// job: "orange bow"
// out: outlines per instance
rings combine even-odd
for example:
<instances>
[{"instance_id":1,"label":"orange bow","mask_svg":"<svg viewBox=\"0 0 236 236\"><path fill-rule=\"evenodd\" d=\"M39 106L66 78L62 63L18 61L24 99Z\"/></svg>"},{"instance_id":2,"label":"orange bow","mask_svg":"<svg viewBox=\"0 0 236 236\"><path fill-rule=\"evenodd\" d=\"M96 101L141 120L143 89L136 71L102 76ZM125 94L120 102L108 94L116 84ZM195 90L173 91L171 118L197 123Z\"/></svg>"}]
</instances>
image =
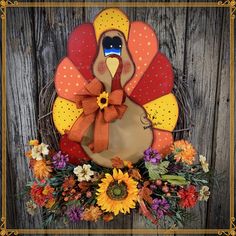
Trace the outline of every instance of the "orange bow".
<instances>
[{"instance_id":1,"label":"orange bow","mask_svg":"<svg viewBox=\"0 0 236 236\"><path fill-rule=\"evenodd\" d=\"M91 150L95 153L101 152L108 149L109 139L109 123L117 119L121 119L127 108L127 106L123 104L124 100L124 94L123 90L118 90L112 91L108 96L107 92L100 93L103 91L103 85L99 80L95 79L85 86L85 91L81 91L78 95L77 93L76 98L75 97L77 108L83 108L83 112L72 127L68 134L68 138L73 141L80 142L88 129L95 121L94 129L94 133L93 142L89 146Z\"/></svg>"}]
</instances>

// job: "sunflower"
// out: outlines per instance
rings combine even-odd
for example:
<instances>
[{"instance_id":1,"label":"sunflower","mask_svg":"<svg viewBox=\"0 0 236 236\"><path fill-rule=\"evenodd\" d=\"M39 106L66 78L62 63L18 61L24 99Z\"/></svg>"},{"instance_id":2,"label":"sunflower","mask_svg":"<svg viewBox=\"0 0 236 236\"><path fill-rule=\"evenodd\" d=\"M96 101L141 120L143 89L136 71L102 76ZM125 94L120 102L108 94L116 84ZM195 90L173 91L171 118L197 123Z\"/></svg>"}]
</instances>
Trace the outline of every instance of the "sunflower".
<instances>
[{"instance_id":1,"label":"sunflower","mask_svg":"<svg viewBox=\"0 0 236 236\"><path fill-rule=\"evenodd\" d=\"M42 160L38 160L40 161L35 161L33 165L33 172L36 178L41 179L49 178L52 171L52 168L50 164L51 164L50 161Z\"/></svg>"},{"instance_id":2,"label":"sunflower","mask_svg":"<svg viewBox=\"0 0 236 236\"><path fill-rule=\"evenodd\" d=\"M104 92L100 94L97 98L97 103L100 108L101 109L102 109L108 106L108 99L109 95L108 93L104 91Z\"/></svg>"},{"instance_id":3,"label":"sunflower","mask_svg":"<svg viewBox=\"0 0 236 236\"><path fill-rule=\"evenodd\" d=\"M113 169L113 175L107 173L103 179L102 178L102 183L99 184L99 188L97 194L97 203L101 208L103 210L107 212L113 212L115 216L116 214L117 216L119 212L126 214L126 213L130 213L130 209L135 208L136 201L138 200L138 195L137 182L131 178L129 177L128 173L123 173L121 170Z\"/></svg>"}]
</instances>

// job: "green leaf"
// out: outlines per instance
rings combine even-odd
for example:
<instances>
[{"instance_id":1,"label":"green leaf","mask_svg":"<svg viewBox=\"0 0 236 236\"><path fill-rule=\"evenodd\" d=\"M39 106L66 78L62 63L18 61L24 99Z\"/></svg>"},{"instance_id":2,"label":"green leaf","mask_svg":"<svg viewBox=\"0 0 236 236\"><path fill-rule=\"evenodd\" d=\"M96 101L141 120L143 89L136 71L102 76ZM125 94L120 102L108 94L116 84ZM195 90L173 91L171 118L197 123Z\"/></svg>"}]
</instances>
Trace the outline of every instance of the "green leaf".
<instances>
[{"instance_id":1,"label":"green leaf","mask_svg":"<svg viewBox=\"0 0 236 236\"><path fill-rule=\"evenodd\" d=\"M161 178L162 180L167 181L172 184L177 185L187 185L189 183L183 176L173 175L162 175Z\"/></svg>"},{"instance_id":2,"label":"green leaf","mask_svg":"<svg viewBox=\"0 0 236 236\"><path fill-rule=\"evenodd\" d=\"M153 180L159 179L162 177L159 175L162 175L168 172L167 168L169 164L169 161L164 161L159 164L155 165L151 163L147 162L146 161L145 165L148 170L150 179Z\"/></svg>"}]
</instances>

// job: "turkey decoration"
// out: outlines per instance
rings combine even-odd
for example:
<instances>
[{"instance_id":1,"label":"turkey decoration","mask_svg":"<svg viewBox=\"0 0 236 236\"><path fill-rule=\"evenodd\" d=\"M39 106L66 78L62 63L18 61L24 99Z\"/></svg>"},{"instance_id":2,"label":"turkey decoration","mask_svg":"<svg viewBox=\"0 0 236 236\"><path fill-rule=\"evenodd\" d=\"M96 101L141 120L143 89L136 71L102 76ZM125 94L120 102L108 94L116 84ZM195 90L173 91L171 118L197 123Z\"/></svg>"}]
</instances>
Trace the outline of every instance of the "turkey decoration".
<instances>
[{"instance_id":1,"label":"turkey decoration","mask_svg":"<svg viewBox=\"0 0 236 236\"><path fill-rule=\"evenodd\" d=\"M128 18L119 8L109 8L100 12L96 17L93 23L86 23L76 27L69 37L67 48L67 56L59 63L54 78L56 90L58 95L53 106L53 118L55 126L61 135L60 148L63 152L68 153L72 164L77 164L90 159L99 165L106 167L111 167L111 159L117 157L135 163L143 156L143 151L150 147L155 149L164 156L169 153L173 140L172 132L176 125L178 117L178 107L176 97L171 93L174 82L174 76L172 67L166 56L159 51L159 42L153 29L147 24L140 21L130 22Z\"/></svg>"}]
</instances>

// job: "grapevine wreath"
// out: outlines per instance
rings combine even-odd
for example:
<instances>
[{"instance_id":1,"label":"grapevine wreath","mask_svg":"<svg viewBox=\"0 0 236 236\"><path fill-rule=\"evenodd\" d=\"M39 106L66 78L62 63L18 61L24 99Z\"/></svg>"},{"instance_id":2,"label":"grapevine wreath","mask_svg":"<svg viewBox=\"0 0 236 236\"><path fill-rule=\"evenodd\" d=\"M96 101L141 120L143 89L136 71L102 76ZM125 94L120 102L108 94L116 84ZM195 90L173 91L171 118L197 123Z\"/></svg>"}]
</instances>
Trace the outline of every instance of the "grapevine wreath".
<instances>
[{"instance_id":1,"label":"grapevine wreath","mask_svg":"<svg viewBox=\"0 0 236 236\"><path fill-rule=\"evenodd\" d=\"M151 26L141 21L130 22L128 18L119 8L109 8L100 12L96 17L93 23L85 23L75 28L69 37L67 47L67 54L58 65L55 73L54 80L55 90L52 82L43 89L40 98L40 110L39 129L43 138L43 142L33 139L29 142L30 148L26 155L29 159L30 166L34 176L33 180L26 185L26 207L29 214L33 215L38 208L43 208L45 212L45 220L47 224L59 218L64 218L64 222L95 221L102 220L108 222L114 220L118 214L129 214L134 210L140 213L147 221L155 225L162 225L163 221L167 227L181 227L189 208L194 207L198 201L206 201L209 197L209 171L205 156L199 155L193 146L179 134L172 136L177 123L184 130L188 122L187 114L189 109L187 88L178 80L178 71L174 70L166 56L159 51L159 43L155 33Z\"/></svg>"}]
</instances>

